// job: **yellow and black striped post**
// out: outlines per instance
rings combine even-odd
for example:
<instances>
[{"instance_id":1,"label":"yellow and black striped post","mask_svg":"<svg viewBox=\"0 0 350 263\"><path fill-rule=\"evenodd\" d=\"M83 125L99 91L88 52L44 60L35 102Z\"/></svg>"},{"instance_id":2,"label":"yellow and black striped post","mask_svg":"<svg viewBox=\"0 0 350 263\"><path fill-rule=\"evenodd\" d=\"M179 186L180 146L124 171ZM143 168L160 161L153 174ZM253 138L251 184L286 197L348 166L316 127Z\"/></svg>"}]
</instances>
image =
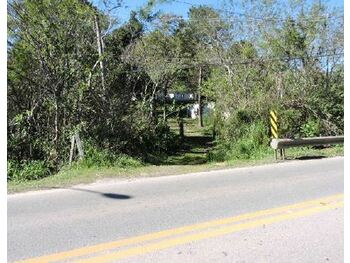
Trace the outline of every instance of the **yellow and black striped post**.
<instances>
[{"instance_id":1,"label":"yellow and black striped post","mask_svg":"<svg viewBox=\"0 0 350 263\"><path fill-rule=\"evenodd\" d=\"M278 120L276 111L272 110L270 112L270 116L271 132L272 138L277 139L279 137L278 124ZM284 149L280 149L280 155L282 159L284 159L285 155ZM275 150L275 158L277 161L277 150Z\"/></svg>"},{"instance_id":2,"label":"yellow and black striped post","mask_svg":"<svg viewBox=\"0 0 350 263\"><path fill-rule=\"evenodd\" d=\"M271 130L272 138L276 138L277 140L278 136L278 122L277 115L276 111L272 110L270 112L270 116Z\"/></svg>"}]
</instances>

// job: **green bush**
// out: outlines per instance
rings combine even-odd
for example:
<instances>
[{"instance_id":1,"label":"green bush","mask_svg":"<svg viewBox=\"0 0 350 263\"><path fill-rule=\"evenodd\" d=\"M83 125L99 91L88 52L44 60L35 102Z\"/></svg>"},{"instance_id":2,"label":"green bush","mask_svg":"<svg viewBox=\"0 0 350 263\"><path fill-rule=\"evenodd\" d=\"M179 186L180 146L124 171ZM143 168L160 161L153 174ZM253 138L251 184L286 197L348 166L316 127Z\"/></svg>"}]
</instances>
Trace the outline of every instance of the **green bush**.
<instances>
[{"instance_id":1,"label":"green bush","mask_svg":"<svg viewBox=\"0 0 350 263\"><path fill-rule=\"evenodd\" d=\"M105 149L98 149L97 147L93 146L90 144L86 143L85 145L84 143L84 148L85 154L83 160L79 161L79 166L86 167L109 167L113 166L114 160L115 162L116 157L114 154L109 151Z\"/></svg>"},{"instance_id":2,"label":"green bush","mask_svg":"<svg viewBox=\"0 0 350 263\"><path fill-rule=\"evenodd\" d=\"M142 166L142 162L138 159L136 159L126 155L120 155L116 160L114 163L115 166L123 168L134 168Z\"/></svg>"},{"instance_id":3,"label":"green bush","mask_svg":"<svg viewBox=\"0 0 350 263\"><path fill-rule=\"evenodd\" d=\"M112 152L111 150L105 149L101 149L88 142L84 144L84 150L85 154L83 159L79 161L73 163L73 169L86 168L96 167L103 168L115 167L126 168L131 168L138 167L143 165L142 161L124 154ZM26 161L22 162L18 162L14 160L8 160L7 165L7 181L21 181L36 180L49 176L54 169L50 166L48 162L36 160Z\"/></svg>"},{"instance_id":4,"label":"green bush","mask_svg":"<svg viewBox=\"0 0 350 263\"><path fill-rule=\"evenodd\" d=\"M311 119L309 119L305 124L301 126L301 132L303 136L308 137L315 137L320 135L321 131L321 125L319 120Z\"/></svg>"},{"instance_id":5,"label":"green bush","mask_svg":"<svg viewBox=\"0 0 350 263\"><path fill-rule=\"evenodd\" d=\"M51 169L48 164L44 161L35 160L27 161L20 163L11 160L7 162L7 178L8 180L23 181L35 180L43 178L49 176L51 173Z\"/></svg>"},{"instance_id":6,"label":"green bush","mask_svg":"<svg viewBox=\"0 0 350 263\"><path fill-rule=\"evenodd\" d=\"M235 138L220 140L217 141L215 149L208 155L210 160L220 161L236 159L247 159L260 158L264 154L265 154L268 148L269 139L268 134L268 128L265 123L260 121L260 122L253 123L241 126L240 129L241 136Z\"/></svg>"},{"instance_id":7,"label":"green bush","mask_svg":"<svg viewBox=\"0 0 350 263\"><path fill-rule=\"evenodd\" d=\"M86 168L95 167L106 167L104 168L113 167L119 167L123 168L132 167L137 167L142 165L142 162L139 160L124 154L116 153L110 150L106 149L99 149L98 147L94 146L90 143L84 144L85 155L82 161L78 161L75 165L78 167L88 167Z\"/></svg>"},{"instance_id":8,"label":"green bush","mask_svg":"<svg viewBox=\"0 0 350 263\"><path fill-rule=\"evenodd\" d=\"M300 110L292 109L281 109L277 112L278 118L278 129L279 137L282 138L296 138L300 137L300 124L304 122L303 115L301 111Z\"/></svg>"},{"instance_id":9,"label":"green bush","mask_svg":"<svg viewBox=\"0 0 350 263\"><path fill-rule=\"evenodd\" d=\"M261 154L265 152L268 147L269 140L268 133L268 129L263 122L259 122L249 125L246 129L246 133L233 144L230 150L227 155L228 159L245 159L258 158Z\"/></svg>"},{"instance_id":10,"label":"green bush","mask_svg":"<svg viewBox=\"0 0 350 263\"><path fill-rule=\"evenodd\" d=\"M16 162L12 160L8 160L7 163L7 179L8 181L12 180L16 177L18 176L20 168L17 162Z\"/></svg>"}]
</instances>

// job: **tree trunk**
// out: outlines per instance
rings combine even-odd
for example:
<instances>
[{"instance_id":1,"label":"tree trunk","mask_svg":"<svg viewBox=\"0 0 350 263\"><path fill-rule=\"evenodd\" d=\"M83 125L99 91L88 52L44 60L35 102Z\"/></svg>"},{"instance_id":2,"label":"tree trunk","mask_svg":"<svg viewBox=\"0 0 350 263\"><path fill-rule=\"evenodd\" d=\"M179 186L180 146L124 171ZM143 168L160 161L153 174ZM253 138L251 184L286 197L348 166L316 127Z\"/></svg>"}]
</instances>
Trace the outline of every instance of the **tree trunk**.
<instances>
[{"instance_id":1,"label":"tree trunk","mask_svg":"<svg viewBox=\"0 0 350 263\"><path fill-rule=\"evenodd\" d=\"M166 116L167 110L167 104L166 100L167 92L167 88L165 88L163 94L163 119L165 123L167 120L167 114Z\"/></svg>"},{"instance_id":2,"label":"tree trunk","mask_svg":"<svg viewBox=\"0 0 350 263\"><path fill-rule=\"evenodd\" d=\"M157 90L158 84L156 84L158 83L154 84L152 94L151 94L149 106L150 106L150 116L152 121L156 123L158 122L158 119L156 115L156 106L155 95Z\"/></svg>"},{"instance_id":3,"label":"tree trunk","mask_svg":"<svg viewBox=\"0 0 350 263\"><path fill-rule=\"evenodd\" d=\"M277 76L277 93L280 100L284 99L283 98L284 93L283 86L283 75L280 73L278 73Z\"/></svg>"},{"instance_id":4,"label":"tree trunk","mask_svg":"<svg viewBox=\"0 0 350 263\"><path fill-rule=\"evenodd\" d=\"M202 105L201 90L202 73L202 67L200 67L199 70L198 87L198 106L199 104L198 111L198 116L199 124L198 122L199 127L203 127L202 109Z\"/></svg>"},{"instance_id":5,"label":"tree trunk","mask_svg":"<svg viewBox=\"0 0 350 263\"><path fill-rule=\"evenodd\" d=\"M97 46L99 57L99 62L101 73L101 85L104 92L105 90L105 75L104 71L103 54L104 50L103 49L103 42L99 25L99 19L97 14L95 14L94 19L96 34L97 42Z\"/></svg>"},{"instance_id":6,"label":"tree trunk","mask_svg":"<svg viewBox=\"0 0 350 263\"><path fill-rule=\"evenodd\" d=\"M56 91L55 98L55 102L54 109L55 107L54 118L54 131L53 148L50 152L50 159L53 160L53 161L56 166L57 169L58 165L58 161L59 143L59 123L60 119L59 108L59 97Z\"/></svg>"},{"instance_id":7,"label":"tree trunk","mask_svg":"<svg viewBox=\"0 0 350 263\"><path fill-rule=\"evenodd\" d=\"M184 125L183 118L179 117L178 119L179 129L179 133L181 142L185 141L184 140Z\"/></svg>"}]
</instances>

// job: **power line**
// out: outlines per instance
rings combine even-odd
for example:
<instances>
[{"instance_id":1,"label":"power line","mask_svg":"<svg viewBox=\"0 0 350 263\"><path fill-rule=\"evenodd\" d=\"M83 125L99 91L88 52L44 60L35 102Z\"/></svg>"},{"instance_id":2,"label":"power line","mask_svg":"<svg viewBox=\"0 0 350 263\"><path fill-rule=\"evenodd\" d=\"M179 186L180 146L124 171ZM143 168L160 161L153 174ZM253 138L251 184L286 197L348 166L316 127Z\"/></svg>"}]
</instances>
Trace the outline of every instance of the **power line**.
<instances>
[{"instance_id":1,"label":"power line","mask_svg":"<svg viewBox=\"0 0 350 263\"><path fill-rule=\"evenodd\" d=\"M341 56L345 54L342 52L335 52L335 50L326 50L326 52L322 54L314 55L309 55L308 58L315 58L332 57ZM174 60L189 60L193 61L193 57L189 56L190 57L176 56L171 56L171 59ZM300 59L300 56L296 56L292 57L275 57L271 59L278 60L295 59ZM332 53L326 53L328 52L334 52ZM262 58L261 56L260 58Z\"/></svg>"},{"instance_id":2,"label":"power line","mask_svg":"<svg viewBox=\"0 0 350 263\"><path fill-rule=\"evenodd\" d=\"M228 9L212 8L215 10L239 16L248 18L252 20L269 21L277 21L284 22L288 20L288 18L268 17L259 17L250 15L243 13L231 11L226 10ZM303 21L313 21L315 22L320 21L324 21L324 19L329 19L327 20L334 19L338 19L342 18L343 20L344 16L342 15L338 16L334 16L329 14L322 17L316 18L307 18L299 19ZM220 21L225 20L232 21L237 19L234 18L214 18L208 17L204 20ZM189 5L193 7L199 7L199 5L193 4L185 1L177 0L173 0L173 2L175 2L184 4ZM190 19L188 20L196 20L198 19Z\"/></svg>"},{"instance_id":3,"label":"power line","mask_svg":"<svg viewBox=\"0 0 350 263\"><path fill-rule=\"evenodd\" d=\"M190 58L183 58L177 57L179 58L174 58L178 60L166 60L159 63L157 64L165 64L172 65L175 63L182 63L184 64L179 67L180 66L175 66L174 70L188 69L196 67L199 65L203 65L204 64L212 66L218 66L222 65L222 63L214 61L210 61L210 60L205 61L194 60ZM260 57L262 58L256 59L245 60L228 63L230 66L239 65L259 64L267 62L280 61L288 60L291 61L295 60L299 60L302 58L298 57L280 57L268 58L264 58ZM321 58L332 57L343 56L344 54L342 51L341 53L325 54L310 56L307 58ZM141 69L137 69L126 71L120 71L124 73L133 72L145 72L145 68ZM187 64L184 63L187 62L191 62ZM143 61L147 62L147 60ZM165 67L162 68L165 69Z\"/></svg>"},{"instance_id":4,"label":"power line","mask_svg":"<svg viewBox=\"0 0 350 263\"><path fill-rule=\"evenodd\" d=\"M317 19L307 18L300 19L300 21L317 22L323 22L326 18L328 21L331 20L343 19L345 17L343 16L325 16ZM251 20L268 21L278 21L285 22L293 18L284 18L286 19L278 18L259 18L250 16L243 14L238 15L242 17L242 16L247 17ZM204 21L223 22L227 21L231 22L235 22L238 20L237 17L223 17L217 18L209 17L205 17ZM164 16L160 19L167 20L173 20L175 21L179 19L179 17L166 17ZM188 18L187 20L186 20L181 17L184 21L203 21L203 19Z\"/></svg>"}]
</instances>

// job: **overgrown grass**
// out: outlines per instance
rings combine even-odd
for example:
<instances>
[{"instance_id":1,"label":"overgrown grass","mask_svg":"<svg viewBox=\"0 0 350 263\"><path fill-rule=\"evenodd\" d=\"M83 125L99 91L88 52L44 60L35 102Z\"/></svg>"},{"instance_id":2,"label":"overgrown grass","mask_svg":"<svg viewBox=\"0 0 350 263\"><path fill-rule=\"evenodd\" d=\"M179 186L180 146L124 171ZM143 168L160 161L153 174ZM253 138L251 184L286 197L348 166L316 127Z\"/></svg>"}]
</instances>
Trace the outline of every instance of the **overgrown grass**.
<instances>
[{"instance_id":1,"label":"overgrown grass","mask_svg":"<svg viewBox=\"0 0 350 263\"><path fill-rule=\"evenodd\" d=\"M270 163L283 162L274 160L273 150L269 149L264 156L258 159L234 159L223 162L210 162L203 164L177 165L147 165L136 167L112 167L108 168L88 167L90 168L77 166L71 169L66 168L57 174L37 180L18 182L14 181L8 182L8 192L11 193L32 190L47 189L65 187L77 184L91 183L99 180L114 179L121 179L145 177L163 176L199 172L229 168L268 164ZM286 149L287 161L292 160L312 159L315 158L341 156L343 155L343 146L335 146L323 149L305 148L296 148Z\"/></svg>"},{"instance_id":2,"label":"overgrown grass","mask_svg":"<svg viewBox=\"0 0 350 263\"><path fill-rule=\"evenodd\" d=\"M82 161L74 163L71 168L67 167L63 167L59 173L45 177L39 174L35 180L18 180L15 178L8 182L8 192L10 193L31 190L48 189L60 187L66 187L77 184L93 182L104 179L118 179L159 176L172 175L220 169L232 167L238 167L271 163L275 163L273 150L266 145L260 146L261 138L251 141L249 136L235 145L229 145L229 147L236 147L232 149L220 149L229 153L223 160L211 158L213 151L210 137L205 135L205 128L203 129L198 127L198 120L185 119L185 139L178 151L170 155L154 156L153 160L149 162L145 162L125 155L115 155L106 151L97 151L96 149L87 147L85 159ZM321 149L312 147L296 148L286 149L287 161L292 160L340 156L344 154L343 146L335 146ZM178 132L176 120L170 120L172 130L176 133ZM260 130L253 127L249 134L259 138L254 130ZM33 172L37 171L33 168Z\"/></svg>"},{"instance_id":3,"label":"overgrown grass","mask_svg":"<svg viewBox=\"0 0 350 263\"><path fill-rule=\"evenodd\" d=\"M290 148L285 150L286 152L286 157L285 161L292 160L318 159L339 156L344 156L344 148L341 144L336 146L333 146L324 148L306 147ZM279 160L275 161L274 156L274 150L270 148L265 148L267 149L254 156L256 157L252 159L232 159L225 161L230 165L242 163L257 163L264 162L262 163L278 162L282 161L278 154L278 159Z\"/></svg>"},{"instance_id":4,"label":"overgrown grass","mask_svg":"<svg viewBox=\"0 0 350 263\"><path fill-rule=\"evenodd\" d=\"M37 160L27 161L23 161L19 163L12 160L7 161L7 180L11 181L11 180L19 182L19 181L36 180L49 176L51 174L51 170L49 164L44 161Z\"/></svg>"},{"instance_id":5,"label":"overgrown grass","mask_svg":"<svg viewBox=\"0 0 350 263\"><path fill-rule=\"evenodd\" d=\"M73 162L71 166L68 170L67 165L60 168L60 171L73 170L82 170L92 168L98 169L99 168L109 168L113 167L124 168L131 168L143 166L143 162L139 159L133 158L127 155L121 154L117 154L107 150L100 150L88 144L86 144L84 160ZM46 177L52 177L53 171L54 170L53 166L54 165L44 161L36 160L17 162L10 159L7 163L7 180L11 182L17 183L42 179Z\"/></svg>"},{"instance_id":6,"label":"overgrown grass","mask_svg":"<svg viewBox=\"0 0 350 263\"><path fill-rule=\"evenodd\" d=\"M143 177L163 176L207 171L228 168L267 164L272 163L281 162L280 160L276 161L274 159L273 150L269 149L264 156L258 159L234 159L223 162L210 162L202 164L176 165L147 165L135 167L113 167L107 168L99 167L83 167L77 166L71 169L66 168L57 174L37 180L17 182L12 180L8 184L8 192L11 193L31 190L48 189L60 187L66 187L77 184L94 182L99 180L114 179L121 179ZM324 149L304 148L296 148L286 149L287 160L296 160L300 159L341 156L343 155L343 146L336 146Z\"/></svg>"},{"instance_id":7,"label":"overgrown grass","mask_svg":"<svg viewBox=\"0 0 350 263\"><path fill-rule=\"evenodd\" d=\"M144 166L136 167L108 167L110 168L102 167L77 167L69 169L63 169L58 173L54 175L37 180L23 181L12 181L8 182L8 192L11 193L33 190L48 189L66 187L77 184L82 184L95 182L100 180L117 179L124 179L142 177L147 177L171 175L181 174L186 173L206 171L207 170L220 168L223 165L217 164L195 165L161 165L163 166L145 164Z\"/></svg>"}]
</instances>

